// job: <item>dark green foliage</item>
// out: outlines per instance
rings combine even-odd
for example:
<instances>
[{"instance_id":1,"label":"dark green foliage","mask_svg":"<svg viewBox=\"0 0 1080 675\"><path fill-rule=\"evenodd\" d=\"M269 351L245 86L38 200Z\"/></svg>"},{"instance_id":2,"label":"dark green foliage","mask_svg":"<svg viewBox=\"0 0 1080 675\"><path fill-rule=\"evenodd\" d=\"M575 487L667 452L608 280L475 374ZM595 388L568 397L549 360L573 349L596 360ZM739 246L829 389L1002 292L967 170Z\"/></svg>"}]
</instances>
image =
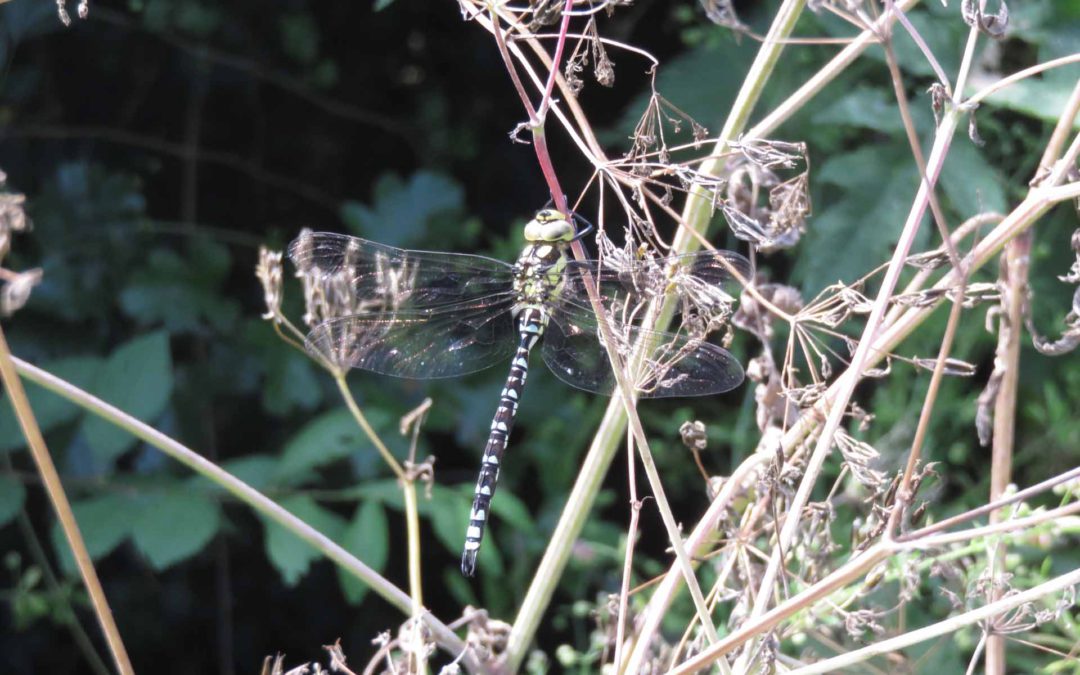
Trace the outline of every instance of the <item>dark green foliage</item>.
<instances>
[{"instance_id":1,"label":"dark green foliage","mask_svg":"<svg viewBox=\"0 0 1080 675\"><path fill-rule=\"evenodd\" d=\"M63 30L49 1L11 0L0 4L0 162L11 188L26 192L35 232L17 238L5 268L43 267L44 280L25 309L3 323L15 354L162 430L269 496L402 587L406 586L403 505L400 487L343 405L330 377L272 332L253 272L258 244L281 249L304 227L344 231L397 246L467 252L512 260L519 247L521 221L548 199L530 147L509 144L506 135L524 116L489 36L461 20L453 3L214 3L185 0L131 0L121 11L91 3L90 19ZM138 668L160 663L167 672L251 671L264 655L281 650L315 659L317 647L342 635L348 652L369 654L371 637L404 618L290 532L253 516L230 496L109 424L30 384L30 403L62 473L91 556L98 562ZM486 372L458 380L418 383L356 372L348 380L369 421L400 460L410 444L397 430L399 418L429 396L435 401L419 438L418 457L437 457L430 499L419 485L427 603L446 620L471 602L511 621L557 519L606 402L569 389L536 367L518 417L476 582L463 579L456 568L480 452L505 372ZM773 279L798 286L807 299L835 281L853 282L890 257L919 181L880 49L873 50L774 135L809 145L814 213L800 247L758 261ZM11 407L0 397L0 483L0 557L9 553L0 621L0 654L23 653L13 672L74 671L80 658L62 628L72 609L91 626L72 579L73 562L39 487ZM975 114L984 147L957 135L938 192L950 229L981 210L1006 211L1022 196L1050 127L1078 76L1076 66L1048 72L989 98ZM643 3L641 12L613 18L626 41L664 55L655 90L716 134L758 45L714 28L686 7ZM757 435L751 386L719 398L642 405L642 415L678 518L692 524L701 512L706 488L676 430L685 420L704 420L710 442L701 457L709 473L724 474L751 452ZM581 673L597 662L588 652L592 599L617 589L626 535L626 466L618 459L578 544L538 646L574 645ZM987 453L973 443L974 400L992 365L994 337L983 330L979 310L968 314L954 355L977 365L976 380L948 379L938 399L926 455L949 466L936 486L939 516L985 502ZM1080 369L1024 348L1015 475L1021 485L1080 462ZM1014 33L999 48L1002 73L1076 51L1080 19L1072 3L1047 1L1014 8ZM860 401L891 434L874 442L893 471L905 456L929 378L927 371L896 364L902 375L860 388ZM1055 280L1071 264L1066 244L1076 218L1063 209L1040 223L1033 255L1034 317L1044 332L1055 335L1069 306L1072 288ZM620 79L610 95L588 85L582 99L612 157L621 154L651 93L641 60L614 52ZM909 16L948 72L954 74L967 32L955 6L931 2ZM917 129L924 144L935 124L926 87L934 74L912 41L898 30L896 48ZM754 117L759 119L826 61L832 50L791 46ZM24 508L38 533L49 532L48 560L61 572L62 594L43 590L40 565L13 521ZM655 510L645 507L638 577L661 573L669 556ZM943 641L910 652L922 672L959 672L971 647ZM565 188L578 191L591 170L554 128L549 141ZM903 348L906 355L935 356L946 321L944 308ZM1077 564L1076 559L1017 548L1031 580ZM285 313L300 322L300 289L286 266ZM825 15L806 18L806 34L851 34ZM941 614L929 596L907 609L912 627ZM927 216L916 250L938 246L938 230ZM771 12L757 6L742 18L762 31ZM732 349L742 357L756 354L752 340L741 334ZM735 247L717 215L713 242ZM689 604L680 604L667 621L685 627Z\"/></svg>"}]
</instances>

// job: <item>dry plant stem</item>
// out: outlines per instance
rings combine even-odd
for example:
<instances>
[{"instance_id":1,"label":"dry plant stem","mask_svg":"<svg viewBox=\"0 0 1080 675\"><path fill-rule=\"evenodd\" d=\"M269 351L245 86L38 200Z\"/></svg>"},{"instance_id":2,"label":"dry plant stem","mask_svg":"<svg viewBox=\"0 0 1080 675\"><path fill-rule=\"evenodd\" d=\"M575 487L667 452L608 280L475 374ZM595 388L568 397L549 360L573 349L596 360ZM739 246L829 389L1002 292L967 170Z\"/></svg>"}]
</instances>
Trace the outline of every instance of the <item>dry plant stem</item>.
<instances>
[{"instance_id":1,"label":"dry plant stem","mask_svg":"<svg viewBox=\"0 0 1080 675\"><path fill-rule=\"evenodd\" d=\"M1005 311L999 318L999 341L996 360L1005 365L994 408L991 473L989 500L996 501L1004 495L1010 483L1014 442L1017 394L1020 364L1020 348L1028 275L1031 235L1030 230L1010 242L1006 247L1002 269L1002 281L1007 289ZM989 635L986 644L986 675L1002 675L1006 672L1005 637L1000 635ZM1006 544L1003 540L990 543L989 557L993 578L1005 574ZM990 516L991 523L1002 520L1002 511L993 511ZM997 584L992 584L992 600L998 600L1001 592Z\"/></svg>"},{"instance_id":2,"label":"dry plant stem","mask_svg":"<svg viewBox=\"0 0 1080 675\"><path fill-rule=\"evenodd\" d=\"M797 491L790 503L788 513L765 571L757 589L757 597L749 618L756 618L764 613L773 597L774 587L783 566L782 552L790 549L801 520L801 516L832 446L834 435L842 420L848 404L867 364L871 348L916 236L928 203L929 192L938 178L951 140L957 125L959 114L953 109L945 114L937 131L928 164L925 180L921 181L918 192L905 224L849 367L836 383L837 391L835 398L830 400L826 420L813 452L809 458ZM756 648L756 641L747 645L738 662L737 672L746 672Z\"/></svg>"},{"instance_id":3,"label":"dry plant stem","mask_svg":"<svg viewBox=\"0 0 1080 675\"><path fill-rule=\"evenodd\" d=\"M1056 68L1080 62L1080 52L1041 63L1019 71L999 80L979 91L965 101L970 105L977 105L983 100L1005 87L1042 72Z\"/></svg>"},{"instance_id":4,"label":"dry plant stem","mask_svg":"<svg viewBox=\"0 0 1080 675\"><path fill-rule=\"evenodd\" d=\"M1031 227L1049 208L1059 202L1080 197L1080 183L1054 187L1064 179L1067 162L1059 162L1045 182L1048 187L1037 187L987 235L965 259L969 272L984 265L997 254L1008 240ZM935 306L912 308L898 316L880 331L868 353L866 366L874 365L890 352L933 312ZM781 442L785 452L790 453L818 424L810 416L806 416L794 424L785 434ZM765 613L759 620L750 622L739 631L747 639L758 631L767 630L776 624L762 620L774 618L777 624L783 618L774 612ZM843 393L846 378L841 378L830 387L819 403L821 407L834 406L839 395ZM954 269L933 286L938 290L952 289L961 278ZM1075 139L1065 156L1073 156L1080 151L1079 141Z\"/></svg>"},{"instance_id":5,"label":"dry plant stem","mask_svg":"<svg viewBox=\"0 0 1080 675\"><path fill-rule=\"evenodd\" d=\"M1073 122L1080 113L1080 80L1078 80L1053 131L1040 161L1038 174L1042 174L1050 171L1054 163L1060 155L1073 126Z\"/></svg>"},{"instance_id":6,"label":"dry plant stem","mask_svg":"<svg viewBox=\"0 0 1080 675\"><path fill-rule=\"evenodd\" d=\"M1009 495L1000 499L959 514L922 528L915 533L911 533L897 537L896 541L903 542L911 541L917 537L927 537L938 532L948 529L958 524L998 510L1012 504L1016 504L1036 495L1073 480L1080 479L1080 466Z\"/></svg>"},{"instance_id":7,"label":"dry plant stem","mask_svg":"<svg viewBox=\"0 0 1080 675\"><path fill-rule=\"evenodd\" d=\"M137 419L63 380L16 357L11 357L15 369L21 376L99 416L166 454L217 485L264 516L306 541L329 559L370 586L374 592L405 614L412 608L410 597L336 543L304 522L269 498L192 450ZM437 643L452 655L460 654L465 648L465 643L444 624L427 611L422 619L430 629ZM480 670L471 653L465 660L472 671Z\"/></svg>"},{"instance_id":8,"label":"dry plant stem","mask_svg":"<svg viewBox=\"0 0 1080 675\"><path fill-rule=\"evenodd\" d=\"M708 649L709 658L717 658L752 637L772 628L802 607L857 579L892 552L882 550L882 544L877 544L801 594L742 626L735 633ZM974 271L992 259L1009 239L1031 227L1049 208L1058 202L1080 198L1080 184L1074 183L1063 186L1035 188L967 257L969 271ZM975 536L997 532L1004 526L1025 526L1029 524L1012 521L994 526L994 531L929 538L930 534L953 524L996 509L1080 476L1078 468L1012 495L999 503L987 505L898 538L891 544L922 548L913 543L922 537L922 544L944 545ZM933 312L936 306L913 308L882 330L876 339L866 365L873 366L891 351ZM809 415L796 422L785 434L781 442L782 447L788 454L818 427ZM951 289L960 281L953 270L933 286L939 290ZM843 383L842 379L830 387L818 405L832 405ZM1059 174L1050 176L1049 184L1061 180L1065 172L1062 168ZM1064 515L1059 511L1051 517Z\"/></svg>"},{"instance_id":9,"label":"dry plant stem","mask_svg":"<svg viewBox=\"0 0 1080 675\"><path fill-rule=\"evenodd\" d=\"M908 551L921 551L1031 527L1060 521L1063 517L1080 512L1080 501L1070 505L1025 518L960 532L934 536L924 536L925 529L912 533L910 540L902 542L884 540L870 547L810 587L757 618L747 621L729 635L671 671L672 675L695 672L710 665L737 647L774 628L787 618L811 607L818 601L861 579L881 562L894 555ZM1041 591L1036 597L1061 589L1078 582L1072 581L1058 587L1049 587L1045 584L1038 587ZM982 614L973 618L966 614L961 616L970 618L965 624L953 625L952 630L985 618ZM1017 605L1003 604L993 606L1011 608ZM992 615L1003 610L997 609L988 612ZM1065 576L1080 574L1080 570ZM1001 601L1007 604L1011 597ZM977 611L988 610L990 605ZM902 639L911 633L896 639Z\"/></svg>"},{"instance_id":10,"label":"dry plant stem","mask_svg":"<svg viewBox=\"0 0 1080 675\"><path fill-rule=\"evenodd\" d=\"M411 603L411 617L418 618L425 611L423 603L420 552L419 518L415 482L410 474L405 471L371 426L349 390L344 372L335 369L333 373L335 381L343 399L357 423L395 474L402 486L408 538L407 544Z\"/></svg>"},{"instance_id":11,"label":"dry plant stem","mask_svg":"<svg viewBox=\"0 0 1080 675\"><path fill-rule=\"evenodd\" d=\"M766 137L797 112L811 99L850 65L870 46L877 42L877 35L895 20L894 12L886 12L870 29L862 31L855 39L777 107L746 132L746 138L761 139ZM902 0L893 4L896 11L906 11L917 4L920 0Z\"/></svg>"},{"instance_id":12,"label":"dry plant stem","mask_svg":"<svg viewBox=\"0 0 1080 675\"><path fill-rule=\"evenodd\" d=\"M637 497L635 461L633 442L633 436L628 434L627 441L628 483L630 495L630 522L628 528L627 539L618 609L616 635L616 644L613 663L617 666L621 662L625 639L625 631L628 614L628 602L630 583L633 571L633 554L636 541L638 524L642 504Z\"/></svg>"},{"instance_id":13,"label":"dry plant stem","mask_svg":"<svg viewBox=\"0 0 1080 675\"><path fill-rule=\"evenodd\" d=\"M628 418L624 407L614 400L608 407L555 531L512 628L508 646L508 663L511 669L519 667L525 651L539 624L539 619L549 602L557 580L569 556L570 549L593 502L603 476L609 466ZM722 148L742 131L783 48L782 40L791 33L804 5L804 0L785 0L779 11L742 87L716 146ZM689 199L682 223L691 229L704 231L711 217L710 200L700 196L696 199ZM680 228L670 253L685 253L693 249L693 238L684 234L684 228ZM646 326L665 327L672 316L670 310L656 319L656 313L650 313L654 320L646 322ZM653 473L651 462L644 459L647 448L635 428L647 474ZM672 539L680 566L684 558L680 555L678 537ZM723 165L717 160L710 163L710 171L717 174ZM702 621L708 627L711 622Z\"/></svg>"},{"instance_id":14,"label":"dry plant stem","mask_svg":"<svg viewBox=\"0 0 1080 675\"><path fill-rule=\"evenodd\" d=\"M650 454L646 437L636 413L634 398L618 354L608 351L618 386L619 397L628 414L632 431L638 442L643 464L664 523L680 566L686 576L704 630L711 643L718 638L689 560L682 546L681 537ZM556 207L565 213L567 206L547 150L543 117L532 113L515 70L496 18L492 8L492 23L501 54L530 113L534 149ZM597 315L602 333L607 337L606 344L615 344L593 280L586 275L585 284L590 300ZM550 92L555 80L558 62L568 26L568 15L564 13L556 55L551 62L548 82L545 88L545 102L541 110L546 110ZM512 633L506 657L515 671L524 655L523 645L514 642ZM575 259L584 260L584 248L576 240L571 246ZM540 617L519 614L519 620L533 625L533 632ZM555 582L554 577L545 583Z\"/></svg>"},{"instance_id":15,"label":"dry plant stem","mask_svg":"<svg viewBox=\"0 0 1080 675\"><path fill-rule=\"evenodd\" d=\"M24 508L18 515L18 524L35 563L40 568L49 592L58 598L62 597L61 585L52 568L48 557ZM90 670L97 675L109 675L111 671L102 659L70 602L66 605L70 613L70 620L65 622L74 642L82 653ZM10 458L5 454L5 469L11 472Z\"/></svg>"},{"instance_id":16,"label":"dry plant stem","mask_svg":"<svg viewBox=\"0 0 1080 675\"><path fill-rule=\"evenodd\" d=\"M59 477L28 401L3 332L0 327L0 377L20 425L48 496L72 553L117 669L123 675L133 675L134 671L102 587L88 552Z\"/></svg>"},{"instance_id":17,"label":"dry plant stem","mask_svg":"<svg viewBox=\"0 0 1080 675\"><path fill-rule=\"evenodd\" d=\"M945 364L953 343L962 313L963 298L968 278L964 276L961 281L957 296L952 304L945 331L917 425L905 468L897 494L897 498L889 518L886 536L891 537L896 531L912 499L910 484L920 462L923 444L927 434L937 394L944 376Z\"/></svg>"},{"instance_id":18,"label":"dry plant stem","mask_svg":"<svg viewBox=\"0 0 1080 675\"><path fill-rule=\"evenodd\" d=\"M358 425L376 448L379 453L395 474L400 481L407 482L408 476L400 464L379 437L368 421L349 390L345 376L342 371L335 371L333 375L337 386L342 397Z\"/></svg>"},{"instance_id":19,"label":"dry plant stem","mask_svg":"<svg viewBox=\"0 0 1080 675\"><path fill-rule=\"evenodd\" d=\"M724 483L719 492L686 541L688 551L693 555L698 555L716 532L717 524L730 505L732 500L755 473L760 465L770 460L768 453L757 452L744 460ZM642 613L643 621L633 638L634 648L626 664L617 663L616 673L640 673L653 635L659 626L678 590L681 577L677 569L671 568L652 594L646 607Z\"/></svg>"},{"instance_id":20,"label":"dry plant stem","mask_svg":"<svg viewBox=\"0 0 1080 675\"><path fill-rule=\"evenodd\" d=\"M904 87L903 78L895 54L890 35L883 43L888 68L904 129L921 179L926 181L926 165L917 132L910 114L910 107ZM931 189L928 194L930 208L942 239L942 243L954 268L959 268L960 263L959 255L952 241L945 218L935 191Z\"/></svg>"},{"instance_id":21,"label":"dry plant stem","mask_svg":"<svg viewBox=\"0 0 1080 675\"><path fill-rule=\"evenodd\" d=\"M902 635L807 666L789 671L789 675L810 675L820 673L834 673L877 656L884 656L919 643L956 632L960 629L990 620L994 617L1054 593L1061 592L1080 582L1080 570L1074 570L1030 589L920 629L910 631Z\"/></svg>"}]
</instances>

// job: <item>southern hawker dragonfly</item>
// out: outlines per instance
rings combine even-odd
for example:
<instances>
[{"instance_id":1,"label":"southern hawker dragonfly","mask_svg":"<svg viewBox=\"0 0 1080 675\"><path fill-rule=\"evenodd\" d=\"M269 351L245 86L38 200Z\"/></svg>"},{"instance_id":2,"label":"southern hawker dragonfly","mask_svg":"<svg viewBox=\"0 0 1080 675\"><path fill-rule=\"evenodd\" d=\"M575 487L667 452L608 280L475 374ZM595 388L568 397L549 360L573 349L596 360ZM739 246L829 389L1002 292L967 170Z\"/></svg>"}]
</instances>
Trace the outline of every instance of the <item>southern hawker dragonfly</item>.
<instances>
[{"instance_id":1,"label":"southern hawker dragonfly","mask_svg":"<svg viewBox=\"0 0 1080 675\"><path fill-rule=\"evenodd\" d=\"M608 255L603 262L568 260L565 250L577 236L575 218L544 208L525 227L526 246L514 264L476 255L404 250L341 234L305 232L290 245L289 255L303 276L325 280L335 293L349 297L348 313L316 323L306 338L306 349L337 367L356 368L403 378L428 379L461 376L510 360L510 369L484 450L462 556L462 573L472 577L506 445L526 379L530 350L543 337L542 358L556 376L569 385L594 393L612 394L615 379L602 335L625 357L637 353L632 383L636 396L648 398L712 395L731 390L743 381L743 368L729 352L702 339L707 329L728 318L738 286L732 280L751 278L751 265L742 255L728 251L711 251L667 257ZM673 293L679 298L683 322L677 333L652 332L635 325L649 301ZM603 334L586 288L589 278L595 283L611 329Z\"/></svg>"}]
</instances>

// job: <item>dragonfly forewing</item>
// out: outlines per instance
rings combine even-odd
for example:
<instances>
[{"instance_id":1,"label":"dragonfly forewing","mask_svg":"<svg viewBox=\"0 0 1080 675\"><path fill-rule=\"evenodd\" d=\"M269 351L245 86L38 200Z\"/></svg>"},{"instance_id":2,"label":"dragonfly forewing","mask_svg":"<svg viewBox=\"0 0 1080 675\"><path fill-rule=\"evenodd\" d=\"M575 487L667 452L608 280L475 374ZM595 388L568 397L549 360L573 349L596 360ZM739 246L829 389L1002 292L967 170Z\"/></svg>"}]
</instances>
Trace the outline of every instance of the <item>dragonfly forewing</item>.
<instances>
[{"instance_id":1,"label":"dragonfly forewing","mask_svg":"<svg viewBox=\"0 0 1080 675\"><path fill-rule=\"evenodd\" d=\"M401 249L342 234L319 232L305 232L290 245L289 254L301 275L339 294L350 296L355 307L377 309L422 309L472 301L492 296L510 289L514 275L513 267L505 262L483 256Z\"/></svg>"}]
</instances>

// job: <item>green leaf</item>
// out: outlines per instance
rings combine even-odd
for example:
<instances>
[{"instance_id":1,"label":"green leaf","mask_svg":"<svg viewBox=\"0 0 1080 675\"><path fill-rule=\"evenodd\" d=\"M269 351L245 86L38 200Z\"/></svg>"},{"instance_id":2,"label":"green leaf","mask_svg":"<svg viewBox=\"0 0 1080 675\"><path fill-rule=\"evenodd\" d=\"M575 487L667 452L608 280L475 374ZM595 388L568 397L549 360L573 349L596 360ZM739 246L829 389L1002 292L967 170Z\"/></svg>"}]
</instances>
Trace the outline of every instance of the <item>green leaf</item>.
<instances>
[{"instance_id":1,"label":"green leaf","mask_svg":"<svg viewBox=\"0 0 1080 675\"><path fill-rule=\"evenodd\" d=\"M961 221L978 213L987 211L1006 212L1007 202L1003 179L986 159L978 148L965 138L959 137L952 143L944 165L940 179L941 186Z\"/></svg>"},{"instance_id":2,"label":"green leaf","mask_svg":"<svg viewBox=\"0 0 1080 675\"><path fill-rule=\"evenodd\" d=\"M423 509L429 519L436 537L449 551L459 552L464 542L464 536L469 523L469 511L471 504L471 495L466 495L463 488L459 490L437 486L432 492L431 500L420 502L426 505Z\"/></svg>"},{"instance_id":3,"label":"green leaf","mask_svg":"<svg viewBox=\"0 0 1080 675\"><path fill-rule=\"evenodd\" d=\"M829 200L833 205L814 217L810 224L804 246L793 275L811 297L827 285L838 281L851 282L870 271L873 265L887 259L902 229L903 223L918 185L918 174L904 147L894 144L865 148L828 159L818 173L818 183L840 186L842 198ZM925 241L929 233L929 226L920 231L921 241Z\"/></svg>"},{"instance_id":4,"label":"green leaf","mask_svg":"<svg viewBox=\"0 0 1080 675\"><path fill-rule=\"evenodd\" d=\"M147 558L155 569L160 571L197 553L209 542L219 529L221 521L220 507L216 501L201 493L190 491L170 491L165 493L145 495L140 499L138 512L133 514L134 520L132 535L134 543Z\"/></svg>"},{"instance_id":5,"label":"green leaf","mask_svg":"<svg viewBox=\"0 0 1080 675\"><path fill-rule=\"evenodd\" d=\"M279 18L279 28L283 49L289 56L299 63L305 65L311 65L317 60L319 48L319 34L317 24L311 15L304 13L293 13Z\"/></svg>"},{"instance_id":6,"label":"green leaf","mask_svg":"<svg viewBox=\"0 0 1080 675\"><path fill-rule=\"evenodd\" d=\"M491 511L509 526L523 533L532 531L536 528L533 519L523 502L515 495L507 491L503 491L491 501ZM467 486L471 493L472 487Z\"/></svg>"},{"instance_id":7,"label":"green leaf","mask_svg":"<svg viewBox=\"0 0 1080 675\"><path fill-rule=\"evenodd\" d=\"M393 174L383 174L377 181L374 192L374 205L370 208L354 201L347 201L341 208L341 218L350 229L362 236L379 239L382 244L401 245L420 240L425 235L433 218L446 215L459 216L464 204L464 192L461 186L451 178L439 173L420 171L411 176L407 182Z\"/></svg>"},{"instance_id":8,"label":"green leaf","mask_svg":"<svg viewBox=\"0 0 1080 675\"><path fill-rule=\"evenodd\" d=\"M265 385L262 390L262 400L264 408L272 414L282 416L298 410L310 410L317 406L322 397L311 361L306 357L290 349L279 358L268 362Z\"/></svg>"},{"instance_id":9,"label":"green leaf","mask_svg":"<svg viewBox=\"0 0 1080 675\"><path fill-rule=\"evenodd\" d=\"M897 111L894 99L883 89L860 86L834 99L832 103L813 116L812 120L815 125L837 125L869 129L892 135L903 131L902 123Z\"/></svg>"},{"instance_id":10,"label":"green leaf","mask_svg":"<svg viewBox=\"0 0 1080 675\"><path fill-rule=\"evenodd\" d=\"M287 481L295 481L310 470L349 456L359 451L375 453L371 443L347 409L337 409L321 415L303 427L286 445L277 469L277 475ZM371 425L379 432L392 426L390 416L377 408L364 411Z\"/></svg>"},{"instance_id":11,"label":"green leaf","mask_svg":"<svg viewBox=\"0 0 1080 675\"><path fill-rule=\"evenodd\" d=\"M265 535L265 547L269 559L278 570L287 586L295 586L308 570L312 561L323 555L311 545L275 522L264 521ZM326 536L337 541L345 527L345 521L339 516L319 506L309 495L298 495L281 501L280 505Z\"/></svg>"},{"instance_id":12,"label":"green leaf","mask_svg":"<svg viewBox=\"0 0 1080 675\"><path fill-rule=\"evenodd\" d=\"M15 518L21 510L25 500L25 489L21 482L11 476L5 475L0 475L0 529Z\"/></svg>"},{"instance_id":13,"label":"green leaf","mask_svg":"<svg viewBox=\"0 0 1080 675\"><path fill-rule=\"evenodd\" d=\"M138 502L130 496L118 494L107 494L102 496L71 503L73 512L88 552L92 559L96 560L110 553L129 536L132 530L134 517L138 512ZM62 569L68 573L73 573L76 569L73 557L59 522L54 522L51 532L52 542Z\"/></svg>"},{"instance_id":14,"label":"green leaf","mask_svg":"<svg viewBox=\"0 0 1080 675\"><path fill-rule=\"evenodd\" d=\"M95 393L103 399L144 422L151 422L163 412L170 398L173 384L172 366L167 334L163 332L155 332L135 339L118 348L106 361L98 379ZM125 430L97 417L88 417L82 427L83 434L98 458L107 461L114 459L134 445L137 439Z\"/></svg>"},{"instance_id":15,"label":"green leaf","mask_svg":"<svg viewBox=\"0 0 1080 675\"><path fill-rule=\"evenodd\" d=\"M222 468L250 486L261 491L272 485L277 471L278 460L270 456L256 454L233 459L223 463Z\"/></svg>"},{"instance_id":16,"label":"green leaf","mask_svg":"<svg viewBox=\"0 0 1080 675\"><path fill-rule=\"evenodd\" d=\"M172 332L195 331L208 327L221 331L231 330L240 313L239 304L219 289L227 276L231 263L231 256L225 246L207 239L195 239L189 243L189 254L184 258L171 249L155 249L148 254L146 264L135 272L120 295L121 308L141 326L163 325Z\"/></svg>"},{"instance_id":17,"label":"green leaf","mask_svg":"<svg viewBox=\"0 0 1080 675\"><path fill-rule=\"evenodd\" d=\"M61 397L24 379L27 384L26 389L31 408L41 430L45 432L72 421L80 414L81 408ZM49 362L42 364L42 369L82 389L91 389L103 365L103 360L92 357L74 357ZM25 446L21 430L10 405L6 400L0 403L0 452L18 448Z\"/></svg>"},{"instance_id":18,"label":"green leaf","mask_svg":"<svg viewBox=\"0 0 1080 675\"><path fill-rule=\"evenodd\" d=\"M389 553L389 527L384 507L378 501L370 500L362 503L357 509L353 519L345 529L340 543L347 550L376 571L383 572ZM338 566L337 571L340 585L347 601L351 604L359 604L370 589L367 585L343 569Z\"/></svg>"}]
</instances>

